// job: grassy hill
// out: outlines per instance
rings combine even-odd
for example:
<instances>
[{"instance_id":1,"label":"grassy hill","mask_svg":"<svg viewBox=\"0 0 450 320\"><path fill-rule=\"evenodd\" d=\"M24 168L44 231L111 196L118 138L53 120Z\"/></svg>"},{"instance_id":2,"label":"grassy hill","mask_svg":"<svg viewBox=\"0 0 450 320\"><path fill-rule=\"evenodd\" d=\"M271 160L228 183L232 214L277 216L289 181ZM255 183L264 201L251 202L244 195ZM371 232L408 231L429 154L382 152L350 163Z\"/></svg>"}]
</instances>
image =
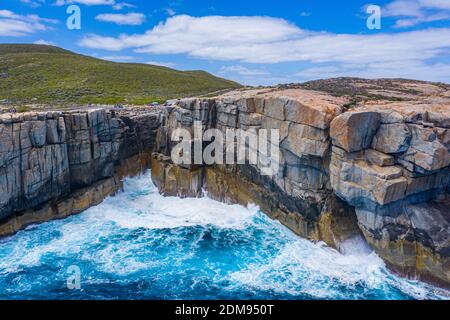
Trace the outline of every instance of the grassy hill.
<instances>
[{"instance_id":1,"label":"grassy hill","mask_svg":"<svg viewBox=\"0 0 450 320\"><path fill-rule=\"evenodd\" d=\"M16 44L0 44L0 100L6 99L15 104L32 102L46 104L59 104L64 105L76 103L99 103L112 104L119 103L142 104L174 98L204 94L216 91L240 87L237 83L216 77L204 71L179 71L164 67L142 64L111 62L77 54L57 47L41 45Z\"/></svg>"}]
</instances>

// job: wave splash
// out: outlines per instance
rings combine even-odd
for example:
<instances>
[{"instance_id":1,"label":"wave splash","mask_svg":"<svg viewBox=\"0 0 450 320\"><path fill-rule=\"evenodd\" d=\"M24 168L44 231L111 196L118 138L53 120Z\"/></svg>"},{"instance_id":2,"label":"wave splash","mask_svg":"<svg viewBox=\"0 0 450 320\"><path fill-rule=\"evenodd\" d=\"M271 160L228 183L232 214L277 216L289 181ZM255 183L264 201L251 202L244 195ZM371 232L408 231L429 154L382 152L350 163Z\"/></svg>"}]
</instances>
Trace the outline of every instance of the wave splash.
<instances>
[{"instance_id":1,"label":"wave splash","mask_svg":"<svg viewBox=\"0 0 450 320\"><path fill-rule=\"evenodd\" d=\"M279 223L271 220L254 206L227 205L207 198L187 199L161 196L151 181L150 173L125 180L125 191L78 215L61 220L30 227L13 236L0 241L0 299L263 299L449 299L449 292L418 282L400 278L390 273L380 258L356 239L346 242L342 254L322 243L315 244L297 237ZM81 290L70 290L66 288L67 269L75 264L81 271Z\"/></svg>"}]
</instances>

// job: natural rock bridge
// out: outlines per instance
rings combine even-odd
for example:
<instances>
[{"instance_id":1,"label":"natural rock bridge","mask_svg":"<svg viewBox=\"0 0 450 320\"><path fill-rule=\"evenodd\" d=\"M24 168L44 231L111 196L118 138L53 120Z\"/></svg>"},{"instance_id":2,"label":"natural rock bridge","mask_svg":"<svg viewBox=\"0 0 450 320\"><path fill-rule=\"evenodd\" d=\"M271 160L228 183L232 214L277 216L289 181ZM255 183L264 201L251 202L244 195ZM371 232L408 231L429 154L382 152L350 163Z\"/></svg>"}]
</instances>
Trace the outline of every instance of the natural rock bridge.
<instances>
[{"instance_id":1,"label":"natural rock bridge","mask_svg":"<svg viewBox=\"0 0 450 320\"><path fill-rule=\"evenodd\" d=\"M355 236L363 236L392 269L409 276L416 277L450 287L450 92L431 85L409 99L399 102L381 98L354 104L346 98L332 96L326 93L295 88L271 88L235 91L218 97L179 100L166 107L113 110L94 110L56 111L0 115L0 235L9 235L30 224L79 213L120 189L122 177L135 174L151 166L154 181L164 195L200 196L205 188L210 197L230 203L257 203L265 213L281 222L300 236L316 241L321 240L338 249L343 241ZM278 174L264 177L256 165L205 165L177 166L170 161L170 153L176 142L170 141L171 133L178 128L192 129L194 121L201 121L204 129L215 128L224 131L228 128L255 129L280 129L281 153Z\"/></svg>"}]
</instances>

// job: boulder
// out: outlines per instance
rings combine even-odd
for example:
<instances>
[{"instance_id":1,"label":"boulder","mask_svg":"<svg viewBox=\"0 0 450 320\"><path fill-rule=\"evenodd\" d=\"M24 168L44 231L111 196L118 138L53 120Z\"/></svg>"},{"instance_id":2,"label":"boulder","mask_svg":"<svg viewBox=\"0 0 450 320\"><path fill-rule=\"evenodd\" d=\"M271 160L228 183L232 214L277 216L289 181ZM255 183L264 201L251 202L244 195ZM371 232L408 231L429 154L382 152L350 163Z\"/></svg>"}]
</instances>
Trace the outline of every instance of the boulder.
<instances>
[{"instance_id":1,"label":"boulder","mask_svg":"<svg viewBox=\"0 0 450 320\"><path fill-rule=\"evenodd\" d=\"M342 148L348 152L354 152L369 148L373 138L378 129L380 122L380 118L379 114L375 112L359 111L349 112L342 114L334 119L331 124L330 135L333 141L333 144Z\"/></svg>"},{"instance_id":2,"label":"boulder","mask_svg":"<svg viewBox=\"0 0 450 320\"><path fill-rule=\"evenodd\" d=\"M325 129L329 128L331 122L335 114L335 112L330 111L325 109L325 110L318 109L312 106L307 106L296 100L290 99L287 103L285 108L286 120L294 122L301 124L307 125L321 129Z\"/></svg>"},{"instance_id":3,"label":"boulder","mask_svg":"<svg viewBox=\"0 0 450 320\"><path fill-rule=\"evenodd\" d=\"M396 124L381 124L378 130L373 139L372 148L381 152L388 154L395 154L399 153L404 152L408 150L412 136L406 124L394 123Z\"/></svg>"},{"instance_id":4,"label":"boulder","mask_svg":"<svg viewBox=\"0 0 450 320\"><path fill-rule=\"evenodd\" d=\"M272 98L268 98L265 102L264 111L264 116L283 121L285 120L285 108L286 104L288 101L286 98L282 97L270 97Z\"/></svg>"},{"instance_id":5,"label":"boulder","mask_svg":"<svg viewBox=\"0 0 450 320\"><path fill-rule=\"evenodd\" d=\"M448 147L442 143L435 129L431 128L426 128L422 126L410 124L408 126L412 134L411 142L409 148L401 158L404 160L412 163L427 171L433 171L441 169L450 165L450 151Z\"/></svg>"},{"instance_id":6,"label":"boulder","mask_svg":"<svg viewBox=\"0 0 450 320\"><path fill-rule=\"evenodd\" d=\"M298 156L307 155L311 155L320 157L324 157L329 148L330 144L328 133L324 130L309 126L293 123L292 122L289 128L289 133L286 139L282 142L281 147L289 151Z\"/></svg>"}]
</instances>

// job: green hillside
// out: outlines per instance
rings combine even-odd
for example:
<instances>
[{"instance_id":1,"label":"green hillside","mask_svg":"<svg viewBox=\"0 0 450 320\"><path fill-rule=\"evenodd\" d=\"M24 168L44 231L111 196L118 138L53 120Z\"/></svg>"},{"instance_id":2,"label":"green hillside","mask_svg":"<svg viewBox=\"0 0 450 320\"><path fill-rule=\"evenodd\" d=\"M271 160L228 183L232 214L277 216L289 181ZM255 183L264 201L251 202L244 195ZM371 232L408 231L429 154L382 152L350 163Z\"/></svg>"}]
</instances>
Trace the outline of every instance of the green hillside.
<instances>
[{"instance_id":1,"label":"green hillside","mask_svg":"<svg viewBox=\"0 0 450 320\"><path fill-rule=\"evenodd\" d=\"M164 67L143 64L123 63L111 62L77 54L57 47L41 45L24 45L0 44L0 100L6 99L15 104L32 102L45 104L100 103L112 104L117 103L142 104L174 98L204 94L216 91L240 87L237 83L216 77L204 71L179 71Z\"/></svg>"}]
</instances>

